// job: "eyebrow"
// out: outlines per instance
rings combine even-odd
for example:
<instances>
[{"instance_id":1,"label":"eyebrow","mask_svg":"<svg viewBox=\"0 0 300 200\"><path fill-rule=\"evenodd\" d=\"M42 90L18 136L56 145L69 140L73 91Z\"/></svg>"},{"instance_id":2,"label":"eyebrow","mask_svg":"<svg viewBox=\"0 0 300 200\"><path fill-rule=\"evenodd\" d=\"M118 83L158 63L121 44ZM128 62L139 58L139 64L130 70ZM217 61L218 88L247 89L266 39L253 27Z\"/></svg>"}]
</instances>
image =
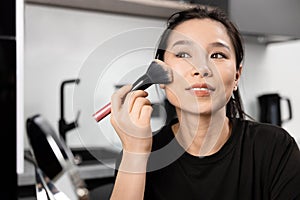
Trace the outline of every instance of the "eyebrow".
<instances>
[{"instance_id":1,"label":"eyebrow","mask_svg":"<svg viewBox=\"0 0 300 200\"><path fill-rule=\"evenodd\" d=\"M172 46L173 47L177 45L191 45L194 43L192 41L186 40L179 40L175 42Z\"/></svg>"},{"instance_id":2,"label":"eyebrow","mask_svg":"<svg viewBox=\"0 0 300 200\"><path fill-rule=\"evenodd\" d=\"M195 43L189 40L179 40L175 42L172 46L173 47L177 45L191 45L195 44ZM222 47L227 49L230 50L230 47L227 45L221 42L214 42L210 44L209 45L209 46L214 47Z\"/></svg>"},{"instance_id":3,"label":"eyebrow","mask_svg":"<svg viewBox=\"0 0 300 200\"><path fill-rule=\"evenodd\" d=\"M223 47L229 50L230 50L230 47L227 45L221 42L216 42L209 44L209 46L214 47Z\"/></svg>"}]
</instances>

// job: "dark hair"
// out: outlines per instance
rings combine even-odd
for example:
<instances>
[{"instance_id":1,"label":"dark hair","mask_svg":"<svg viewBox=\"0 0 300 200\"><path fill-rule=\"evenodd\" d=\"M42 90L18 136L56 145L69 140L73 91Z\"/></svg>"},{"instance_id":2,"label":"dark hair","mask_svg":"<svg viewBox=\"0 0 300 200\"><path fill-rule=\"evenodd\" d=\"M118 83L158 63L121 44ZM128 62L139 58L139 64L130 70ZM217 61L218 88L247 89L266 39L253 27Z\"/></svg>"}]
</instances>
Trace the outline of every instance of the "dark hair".
<instances>
[{"instance_id":1,"label":"dark hair","mask_svg":"<svg viewBox=\"0 0 300 200\"><path fill-rule=\"evenodd\" d=\"M184 22L191 19L211 19L222 23L225 27L232 43L233 44L236 57L236 69L239 69L241 63L242 63L244 56L244 49L241 35L236 27L229 19L224 11L219 8L213 8L203 7L197 6L199 7L194 7L183 11L177 12L170 16L167 22L167 27L161 36L158 47L156 53L155 58L162 60L164 60L164 56L167 45L168 38L172 30L179 25ZM233 91L233 94L226 106L226 115L231 118L239 117L243 119L248 115L244 112L240 95L238 88L236 91Z\"/></svg>"}]
</instances>

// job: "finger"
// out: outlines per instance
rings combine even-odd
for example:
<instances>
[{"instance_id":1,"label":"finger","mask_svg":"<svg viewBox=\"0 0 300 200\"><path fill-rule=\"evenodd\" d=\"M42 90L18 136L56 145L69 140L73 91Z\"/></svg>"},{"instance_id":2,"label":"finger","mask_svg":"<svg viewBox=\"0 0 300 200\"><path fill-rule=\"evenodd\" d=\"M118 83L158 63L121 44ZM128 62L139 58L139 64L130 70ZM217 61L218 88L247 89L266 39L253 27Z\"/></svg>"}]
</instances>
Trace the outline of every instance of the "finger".
<instances>
[{"instance_id":1,"label":"finger","mask_svg":"<svg viewBox=\"0 0 300 200\"><path fill-rule=\"evenodd\" d=\"M153 107L150 105L145 105L144 107L143 105L140 115L140 120L144 120L142 121L146 124L150 124L151 115L153 111Z\"/></svg>"},{"instance_id":2,"label":"finger","mask_svg":"<svg viewBox=\"0 0 300 200\"><path fill-rule=\"evenodd\" d=\"M132 112L132 109L135 102L138 97L144 97L148 96L148 93L146 91L140 90L135 90L137 91L133 91L129 93L127 98L125 99L124 104L125 105L128 107L128 111L129 113Z\"/></svg>"},{"instance_id":3,"label":"finger","mask_svg":"<svg viewBox=\"0 0 300 200\"><path fill-rule=\"evenodd\" d=\"M111 98L111 111L113 115L113 112L118 112L121 107L126 96L130 91L132 87L132 85L125 85L115 92L113 94Z\"/></svg>"},{"instance_id":4,"label":"finger","mask_svg":"<svg viewBox=\"0 0 300 200\"><path fill-rule=\"evenodd\" d=\"M134 116L134 119L139 119L140 117L141 112L143 107L149 105L151 105L150 101L144 97L138 97L137 99L136 97L134 104L133 103L132 109L130 113L133 118Z\"/></svg>"}]
</instances>

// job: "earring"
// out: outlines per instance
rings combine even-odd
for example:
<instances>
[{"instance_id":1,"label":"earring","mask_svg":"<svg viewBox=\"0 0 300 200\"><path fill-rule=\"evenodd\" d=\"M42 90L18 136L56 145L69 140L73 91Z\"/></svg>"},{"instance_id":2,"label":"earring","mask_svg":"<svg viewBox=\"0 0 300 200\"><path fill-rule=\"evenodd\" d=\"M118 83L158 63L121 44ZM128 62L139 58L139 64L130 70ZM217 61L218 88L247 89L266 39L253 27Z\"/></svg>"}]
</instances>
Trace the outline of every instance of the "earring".
<instances>
[{"instance_id":1,"label":"earring","mask_svg":"<svg viewBox=\"0 0 300 200\"><path fill-rule=\"evenodd\" d=\"M234 99L235 99L234 93L232 93L231 98Z\"/></svg>"},{"instance_id":2,"label":"earring","mask_svg":"<svg viewBox=\"0 0 300 200\"><path fill-rule=\"evenodd\" d=\"M234 91L236 91L238 87L236 84L234 87Z\"/></svg>"}]
</instances>

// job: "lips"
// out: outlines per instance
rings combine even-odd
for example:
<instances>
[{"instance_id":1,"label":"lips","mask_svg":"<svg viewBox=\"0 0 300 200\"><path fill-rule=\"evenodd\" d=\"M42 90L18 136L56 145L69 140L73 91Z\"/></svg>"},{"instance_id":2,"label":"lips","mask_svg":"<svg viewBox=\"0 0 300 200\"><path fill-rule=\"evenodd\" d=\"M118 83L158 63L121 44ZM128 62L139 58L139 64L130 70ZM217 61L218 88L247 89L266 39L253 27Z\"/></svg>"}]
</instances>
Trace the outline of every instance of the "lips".
<instances>
[{"instance_id":1,"label":"lips","mask_svg":"<svg viewBox=\"0 0 300 200\"><path fill-rule=\"evenodd\" d=\"M210 85L206 83L196 83L198 84L193 84L193 85L185 89L189 91L194 95L201 97L205 96L209 96L211 93L211 92L215 91L215 88Z\"/></svg>"},{"instance_id":2,"label":"lips","mask_svg":"<svg viewBox=\"0 0 300 200\"><path fill-rule=\"evenodd\" d=\"M196 83L198 84L193 84L193 85L185 89L188 90L209 90L213 91L216 89L210 85L206 83Z\"/></svg>"}]
</instances>

